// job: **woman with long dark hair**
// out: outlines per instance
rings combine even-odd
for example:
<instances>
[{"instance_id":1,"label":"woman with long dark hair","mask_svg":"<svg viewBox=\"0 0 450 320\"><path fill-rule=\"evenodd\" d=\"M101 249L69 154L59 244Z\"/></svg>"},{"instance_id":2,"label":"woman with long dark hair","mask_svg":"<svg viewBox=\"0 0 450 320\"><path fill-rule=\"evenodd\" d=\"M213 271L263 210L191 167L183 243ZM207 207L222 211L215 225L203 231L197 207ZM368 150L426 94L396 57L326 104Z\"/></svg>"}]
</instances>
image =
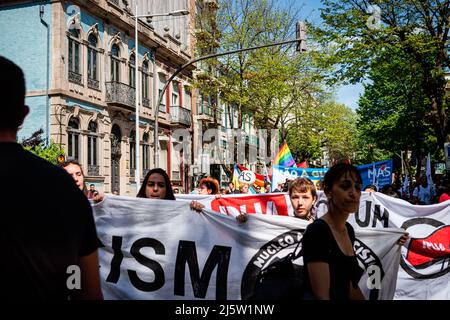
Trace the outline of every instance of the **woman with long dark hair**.
<instances>
[{"instance_id":1,"label":"woman with long dark hair","mask_svg":"<svg viewBox=\"0 0 450 320\"><path fill-rule=\"evenodd\" d=\"M175 198L169 176L164 169L158 168L154 168L149 171L146 175L139 191L136 197L143 198L160 199L171 200L175 200Z\"/></svg>"}]
</instances>

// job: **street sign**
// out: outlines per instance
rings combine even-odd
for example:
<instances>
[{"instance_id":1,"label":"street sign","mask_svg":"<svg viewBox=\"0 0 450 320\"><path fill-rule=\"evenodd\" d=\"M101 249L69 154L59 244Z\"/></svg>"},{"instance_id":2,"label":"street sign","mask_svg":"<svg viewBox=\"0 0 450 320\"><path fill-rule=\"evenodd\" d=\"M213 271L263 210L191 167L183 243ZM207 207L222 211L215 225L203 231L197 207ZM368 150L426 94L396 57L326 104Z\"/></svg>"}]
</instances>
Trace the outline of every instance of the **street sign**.
<instances>
[{"instance_id":1,"label":"street sign","mask_svg":"<svg viewBox=\"0 0 450 320\"><path fill-rule=\"evenodd\" d=\"M444 163L436 163L435 166L435 174L443 174L446 167L446 164Z\"/></svg>"}]
</instances>

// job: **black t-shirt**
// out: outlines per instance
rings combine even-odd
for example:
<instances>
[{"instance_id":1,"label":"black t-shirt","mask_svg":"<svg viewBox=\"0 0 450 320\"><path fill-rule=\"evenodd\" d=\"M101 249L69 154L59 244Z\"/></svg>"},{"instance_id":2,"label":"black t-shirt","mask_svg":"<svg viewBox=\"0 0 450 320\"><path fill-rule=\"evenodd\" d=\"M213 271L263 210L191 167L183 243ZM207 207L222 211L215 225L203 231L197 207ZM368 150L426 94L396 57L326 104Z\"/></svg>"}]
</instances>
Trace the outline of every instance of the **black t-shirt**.
<instances>
[{"instance_id":1,"label":"black t-shirt","mask_svg":"<svg viewBox=\"0 0 450 320\"><path fill-rule=\"evenodd\" d=\"M359 267L356 256L347 256L342 252L337 243L328 224L323 219L316 219L313 223L308 226L304 234L302 242L304 263L304 279L305 291L312 296L311 286L308 272L307 263L314 262L325 262L329 264L330 276L330 299L335 300L349 300L350 281L355 289L364 271ZM346 223L347 229L353 246L355 239L354 230L350 224Z\"/></svg>"},{"instance_id":2,"label":"black t-shirt","mask_svg":"<svg viewBox=\"0 0 450 320\"><path fill-rule=\"evenodd\" d=\"M24 150L18 143L0 143L0 169L1 221L0 225L1 249L0 272L2 277L0 298L27 299L67 299L69 293L66 282L74 272L67 272L70 265L78 265L79 258L93 253L97 248L97 237L91 207L85 195L80 191L71 177L62 169Z\"/></svg>"}]
</instances>

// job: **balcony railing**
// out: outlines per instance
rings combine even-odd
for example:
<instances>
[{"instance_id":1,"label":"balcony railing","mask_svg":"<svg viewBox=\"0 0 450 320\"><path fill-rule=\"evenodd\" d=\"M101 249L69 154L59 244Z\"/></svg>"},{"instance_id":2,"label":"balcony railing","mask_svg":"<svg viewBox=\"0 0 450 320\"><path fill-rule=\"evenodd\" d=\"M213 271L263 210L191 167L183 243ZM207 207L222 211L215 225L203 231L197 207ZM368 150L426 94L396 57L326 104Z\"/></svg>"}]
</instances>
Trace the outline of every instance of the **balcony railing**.
<instances>
[{"instance_id":1,"label":"balcony railing","mask_svg":"<svg viewBox=\"0 0 450 320\"><path fill-rule=\"evenodd\" d=\"M166 112L166 106L164 104L160 104L159 107L159 112Z\"/></svg>"},{"instance_id":2,"label":"balcony railing","mask_svg":"<svg viewBox=\"0 0 450 320\"><path fill-rule=\"evenodd\" d=\"M179 123L188 126L192 125L191 124L191 111L187 109L180 106L171 106L170 111L172 121L170 122L175 123Z\"/></svg>"},{"instance_id":3,"label":"balcony railing","mask_svg":"<svg viewBox=\"0 0 450 320\"><path fill-rule=\"evenodd\" d=\"M100 84L98 80L92 79L88 77L88 81L87 84L89 88L97 90L100 90Z\"/></svg>"},{"instance_id":4,"label":"balcony railing","mask_svg":"<svg viewBox=\"0 0 450 320\"><path fill-rule=\"evenodd\" d=\"M88 175L91 176L97 176L101 175L99 173L99 166L97 165L88 165Z\"/></svg>"},{"instance_id":5,"label":"balcony railing","mask_svg":"<svg viewBox=\"0 0 450 320\"><path fill-rule=\"evenodd\" d=\"M128 85L123 83L117 82L106 82L106 103L123 105L131 108L135 108L135 89Z\"/></svg>"},{"instance_id":6,"label":"balcony railing","mask_svg":"<svg viewBox=\"0 0 450 320\"><path fill-rule=\"evenodd\" d=\"M119 6L119 0L107 0L110 2L118 6Z\"/></svg>"},{"instance_id":7,"label":"balcony railing","mask_svg":"<svg viewBox=\"0 0 450 320\"><path fill-rule=\"evenodd\" d=\"M82 75L78 73L71 71L69 71L68 76L69 81L70 81L77 84L82 85Z\"/></svg>"},{"instance_id":8,"label":"balcony railing","mask_svg":"<svg viewBox=\"0 0 450 320\"><path fill-rule=\"evenodd\" d=\"M213 109L209 106L201 105L197 105L198 115L205 115L211 117L213 117Z\"/></svg>"}]
</instances>

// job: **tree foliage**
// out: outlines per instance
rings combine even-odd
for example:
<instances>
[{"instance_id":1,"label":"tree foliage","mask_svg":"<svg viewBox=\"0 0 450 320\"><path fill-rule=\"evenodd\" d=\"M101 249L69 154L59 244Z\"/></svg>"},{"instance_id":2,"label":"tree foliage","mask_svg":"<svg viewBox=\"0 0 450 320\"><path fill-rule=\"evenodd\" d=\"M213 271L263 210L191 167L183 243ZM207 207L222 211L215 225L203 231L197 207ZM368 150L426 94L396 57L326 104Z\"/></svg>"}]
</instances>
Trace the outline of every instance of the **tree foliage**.
<instances>
[{"instance_id":1,"label":"tree foliage","mask_svg":"<svg viewBox=\"0 0 450 320\"><path fill-rule=\"evenodd\" d=\"M450 60L448 51L450 20L450 1L420 0L381 0L369 2L364 0L323 0L324 8L322 12L323 26L314 29L315 38L327 49L322 52L316 52L316 58L320 60L322 64L328 67L334 66L333 80L355 83L364 79L370 71L380 68L380 61L402 59L407 54L407 61L414 67L414 71L420 76L414 81L406 80L409 84L413 83L413 88L419 90L424 99L412 106L417 106L417 110L408 109L407 114L412 113L419 118L420 113L426 125L430 124L433 128L437 143L441 147L449 138L448 116L447 111L449 100L446 94L444 73L445 69L450 67ZM394 123L400 112L382 120L389 128L388 122ZM359 112L368 111L367 105ZM401 100L400 104L404 106L407 102ZM395 129L391 124L391 134ZM392 100L396 100L396 96L391 96ZM387 101L389 105L393 101Z\"/></svg>"},{"instance_id":2,"label":"tree foliage","mask_svg":"<svg viewBox=\"0 0 450 320\"><path fill-rule=\"evenodd\" d=\"M43 131L44 130L40 129L33 133L31 137L23 139L21 143L25 150L27 150L48 161L55 165L59 164L57 160L59 155L64 155L64 150L57 144L52 141L47 145L42 137Z\"/></svg>"}]
</instances>

